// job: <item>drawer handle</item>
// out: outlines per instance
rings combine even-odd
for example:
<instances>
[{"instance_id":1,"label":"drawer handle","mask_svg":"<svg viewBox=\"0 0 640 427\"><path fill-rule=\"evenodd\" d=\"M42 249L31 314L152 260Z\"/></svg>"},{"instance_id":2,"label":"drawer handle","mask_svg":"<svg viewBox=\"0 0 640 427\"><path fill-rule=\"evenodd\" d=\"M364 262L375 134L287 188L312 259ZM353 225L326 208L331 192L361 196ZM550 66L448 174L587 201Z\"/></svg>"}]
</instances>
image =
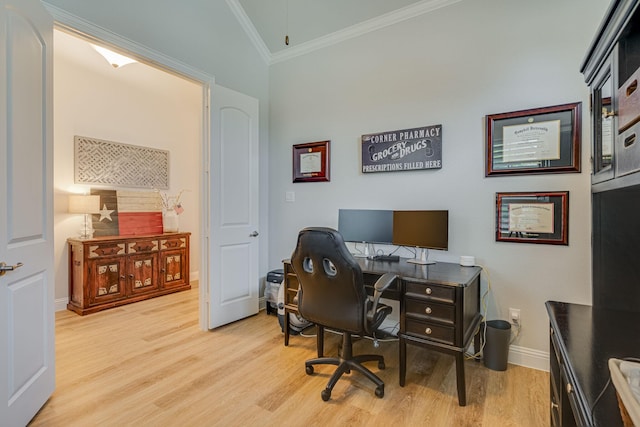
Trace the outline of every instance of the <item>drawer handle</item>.
<instances>
[{"instance_id":1,"label":"drawer handle","mask_svg":"<svg viewBox=\"0 0 640 427\"><path fill-rule=\"evenodd\" d=\"M427 295L431 295L432 293L432 289L428 287L427 287L425 291Z\"/></svg>"},{"instance_id":2,"label":"drawer handle","mask_svg":"<svg viewBox=\"0 0 640 427\"><path fill-rule=\"evenodd\" d=\"M632 95L637 89L638 85L637 79L634 79L634 81L632 81L626 89L626 96L628 97Z\"/></svg>"},{"instance_id":3,"label":"drawer handle","mask_svg":"<svg viewBox=\"0 0 640 427\"><path fill-rule=\"evenodd\" d=\"M432 309L429 307L428 306L425 310L426 315L427 314L431 314L432 313Z\"/></svg>"},{"instance_id":4,"label":"drawer handle","mask_svg":"<svg viewBox=\"0 0 640 427\"><path fill-rule=\"evenodd\" d=\"M571 385L572 384L568 383L566 385L566 390L568 394L571 394L573 390Z\"/></svg>"},{"instance_id":5,"label":"drawer handle","mask_svg":"<svg viewBox=\"0 0 640 427\"><path fill-rule=\"evenodd\" d=\"M431 335L432 333L432 329L430 328L426 328L425 332L427 335Z\"/></svg>"},{"instance_id":6,"label":"drawer handle","mask_svg":"<svg viewBox=\"0 0 640 427\"><path fill-rule=\"evenodd\" d=\"M636 140L636 134L634 133L625 138L624 143L624 147L627 148L634 144Z\"/></svg>"}]
</instances>

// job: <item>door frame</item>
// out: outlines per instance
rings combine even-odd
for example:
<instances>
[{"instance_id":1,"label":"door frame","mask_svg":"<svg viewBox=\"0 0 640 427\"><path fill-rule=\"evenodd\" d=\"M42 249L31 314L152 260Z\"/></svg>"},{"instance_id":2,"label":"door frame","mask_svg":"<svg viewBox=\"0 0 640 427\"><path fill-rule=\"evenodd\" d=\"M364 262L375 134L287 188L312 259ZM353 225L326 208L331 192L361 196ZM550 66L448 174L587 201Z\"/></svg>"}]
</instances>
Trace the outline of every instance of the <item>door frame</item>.
<instances>
[{"instance_id":1,"label":"door frame","mask_svg":"<svg viewBox=\"0 0 640 427\"><path fill-rule=\"evenodd\" d=\"M202 136L200 153L202 161L201 166L200 189L200 216L199 220L200 236L199 299L199 326L201 330L208 330L209 300L209 257L210 215L209 208L211 199L210 186L210 147L213 142L211 138L211 132L212 112L210 108L211 91L215 86L215 76L200 71L159 52L152 50L80 18L50 4L43 2L44 6L53 17L54 23L54 30L64 31L89 41L112 47L139 61L171 74L193 81L202 86Z\"/></svg>"}]
</instances>

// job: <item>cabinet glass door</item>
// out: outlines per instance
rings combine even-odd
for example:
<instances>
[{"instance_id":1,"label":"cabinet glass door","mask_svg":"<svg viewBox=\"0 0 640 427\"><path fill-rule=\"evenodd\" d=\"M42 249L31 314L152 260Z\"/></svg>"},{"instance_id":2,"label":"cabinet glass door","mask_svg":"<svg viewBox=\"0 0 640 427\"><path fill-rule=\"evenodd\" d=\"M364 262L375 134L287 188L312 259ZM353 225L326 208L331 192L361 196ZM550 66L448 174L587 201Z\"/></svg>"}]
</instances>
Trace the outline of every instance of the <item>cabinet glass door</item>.
<instances>
[{"instance_id":1,"label":"cabinet glass door","mask_svg":"<svg viewBox=\"0 0 640 427\"><path fill-rule=\"evenodd\" d=\"M616 106L614 78L610 67L606 67L599 75L593 90L593 142L594 146L593 151L593 171L592 182L600 182L613 178L614 172L613 164L614 160L614 156L615 138L617 126L617 119L615 115L615 108Z\"/></svg>"}]
</instances>

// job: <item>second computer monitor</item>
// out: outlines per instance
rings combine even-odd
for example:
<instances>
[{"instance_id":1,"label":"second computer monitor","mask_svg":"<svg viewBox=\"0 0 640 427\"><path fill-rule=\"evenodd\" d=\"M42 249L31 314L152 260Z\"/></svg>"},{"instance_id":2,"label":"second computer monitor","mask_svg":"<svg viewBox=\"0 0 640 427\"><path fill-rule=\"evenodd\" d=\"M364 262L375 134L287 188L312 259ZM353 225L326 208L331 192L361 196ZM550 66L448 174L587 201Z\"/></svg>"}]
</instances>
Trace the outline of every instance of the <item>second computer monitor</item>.
<instances>
[{"instance_id":1,"label":"second computer monitor","mask_svg":"<svg viewBox=\"0 0 640 427\"><path fill-rule=\"evenodd\" d=\"M393 211L393 229L392 244L400 246L410 246L429 249L448 250L448 210L413 210L411 211Z\"/></svg>"}]
</instances>

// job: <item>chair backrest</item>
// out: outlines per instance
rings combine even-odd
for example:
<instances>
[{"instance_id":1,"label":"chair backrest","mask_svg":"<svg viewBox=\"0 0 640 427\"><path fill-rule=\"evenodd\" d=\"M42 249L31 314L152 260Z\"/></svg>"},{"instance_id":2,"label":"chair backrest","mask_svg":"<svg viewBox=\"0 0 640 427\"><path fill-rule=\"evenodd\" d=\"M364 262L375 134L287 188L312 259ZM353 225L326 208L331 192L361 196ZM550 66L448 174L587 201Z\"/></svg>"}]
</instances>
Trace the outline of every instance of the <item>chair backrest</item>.
<instances>
[{"instance_id":1,"label":"chair backrest","mask_svg":"<svg viewBox=\"0 0 640 427\"><path fill-rule=\"evenodd\" d=\"M301 289L298 298L298 308L301 315L307 320L324 326L358 334L363 333L367 295L365 290L361 268L347 248L340 233L330 228L311 227L299 231L297 245L291 257L291 262L297 276Z\"/></svg>"}]
</instances>

